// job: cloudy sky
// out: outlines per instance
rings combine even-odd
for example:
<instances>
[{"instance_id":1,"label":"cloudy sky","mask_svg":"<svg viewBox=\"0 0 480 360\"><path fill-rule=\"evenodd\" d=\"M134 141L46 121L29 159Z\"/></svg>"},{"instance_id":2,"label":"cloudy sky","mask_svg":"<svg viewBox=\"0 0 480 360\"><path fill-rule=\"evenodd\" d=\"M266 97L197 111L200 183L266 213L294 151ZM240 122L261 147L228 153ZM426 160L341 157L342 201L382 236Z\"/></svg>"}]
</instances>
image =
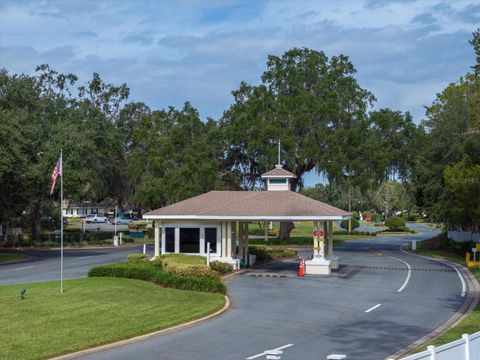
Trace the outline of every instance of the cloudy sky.
<instances>
[{"instance_id":1,"label":"cloudy sky","mask_svg":"<svg viewBox=\"0 0 480 360\"><path fill-rule=\"evenodd\" d=\"M126 82L131 89L131 100L142 100L153 109L181 105L188 100L198 109L202 117L219 118L232 101L231 93L242 80L257 84L264 69L268 53L279 55L293 47L306 47L323 51L329 56L341 54L348 55L356 67L360 84L374 93L378 100L375 108L386 107L411 112L418 123L424 115L424 106L430 104L437 92L469 70L474 61L474 55L468 42L472 33L480 23L480 3L476 0L457 0L453 1L425 0L382 1L378 0L332 1L125 1L76 0L60 1L18 1L0 0L0 65L11 72L32 74L37 64L48 63L56 70L76 73L82 81L87 81L93 72L98 72L106 81L116 84Z\"/></svg>"}]
</instances>

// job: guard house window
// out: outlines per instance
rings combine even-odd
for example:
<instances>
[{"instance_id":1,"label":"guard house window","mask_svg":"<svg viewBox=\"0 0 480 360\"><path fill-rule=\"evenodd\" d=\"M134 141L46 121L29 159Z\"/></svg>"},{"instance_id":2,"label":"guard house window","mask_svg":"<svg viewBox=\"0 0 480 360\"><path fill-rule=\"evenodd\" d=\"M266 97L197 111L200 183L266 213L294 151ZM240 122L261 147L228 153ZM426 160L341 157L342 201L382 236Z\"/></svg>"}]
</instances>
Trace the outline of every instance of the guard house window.
<instances>
[{"instance_id":1,"label":"guard house window","mask_svg":"<svg viewBox=\"0 0 480 360\"><path fill-rule=\"evenodd\" d=\"M180 253L200 253L200 228L180 228Z\"/></svg>"},{"instance_id":2,"label":"guard house window","mask_svg":"<svg viewBox=\"0 0 480 360\"><path fill-rule=\"evenodd\" d=\"M270 184L278 185L283 184L281 185L287 184L287 179L281 178L280 179L270 178L269 181Z\"/></svg>"},{"instance_id":3,"label":"guard house window","mask_svg":"<svg viewBox=\"0 0 480 360\"><path fill-rule=\"evenodd\" d=\"M175 228L170 227L166 227L168 228L165 228L165 251L173 253L175 250Z\"/></svg>"},{"instance_id":4,"label":"guard house window","mask_svg":"<svg viewBox=\"0 0 480 360\"><path fill-rule=\"evenodd\" d=\"M210 245L210 252L212 253L216 253L217 251L217 228L207 228L206 226L205 231L205 253L207 253L207 244L209 241Z\"/></svg>"}]
</instances>

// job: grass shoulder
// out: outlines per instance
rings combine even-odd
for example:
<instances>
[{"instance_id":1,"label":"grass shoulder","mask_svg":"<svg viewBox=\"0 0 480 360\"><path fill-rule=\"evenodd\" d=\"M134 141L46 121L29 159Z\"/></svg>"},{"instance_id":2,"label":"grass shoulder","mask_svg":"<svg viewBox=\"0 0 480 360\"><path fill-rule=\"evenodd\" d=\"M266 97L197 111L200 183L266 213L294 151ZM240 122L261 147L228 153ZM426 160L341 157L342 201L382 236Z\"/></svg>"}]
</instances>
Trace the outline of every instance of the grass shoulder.
<instances>
[{"instance_id":1,"label":"grass shoulder","mask_svg":"<svg viewBox=\"0 0 480 360\"><path fill-rule=\"evenodd\" d=\"M458 245L452 244L444 239L443 240L441 235L437 237L417 243L417 249L414 253L449 261L455 263L465 266L465 258L461 254ZM480 303L478 303L474 310L469 314L459 323L454 327L450 329L440 336L416 349L415 352L424 350L427 346L431 345L438 346L453 341L458 340L465 333L471 334L480 331ZM480 269L477 267L470 267L469 270L475 276L476 280L480 282Z\"/></svg>"},{"instance_id":2,"label":"grass shoulder","mask_svg":"<svg viewBox=\"0 0 480 360\"><path fill-rule=\"evenodd\" d=\"M19 261L29 259L30 257L26 255L22 254L8 253L2 253L4 254L0 254L0 263L11 262Z\"/></svg>"},{"instance_id":3,"label":"grass shoulder","mask_svg":"<svg viewBox=\"0 0 480 360\"><path fill-rule=\"evenodd\" d=\"M152 283L137 280L116 278L88 278L65 281L65 294L59 294L59 282L50 282L16 285L0 286L0 316L3 332L0 359L43 359L128 338L173 326L206 316L222 308L225 302L223 294L162 288ZM26 300L19 300L19 288L27 288Z\"/></svg>"}]
</instances>

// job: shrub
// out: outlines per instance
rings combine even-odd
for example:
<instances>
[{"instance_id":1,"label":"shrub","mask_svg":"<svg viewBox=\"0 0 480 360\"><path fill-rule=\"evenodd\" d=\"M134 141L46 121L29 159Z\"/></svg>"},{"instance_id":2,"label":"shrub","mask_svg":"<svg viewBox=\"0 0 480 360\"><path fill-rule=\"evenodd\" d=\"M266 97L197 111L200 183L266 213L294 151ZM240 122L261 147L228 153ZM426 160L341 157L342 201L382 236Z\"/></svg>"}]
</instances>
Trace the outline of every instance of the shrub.
<instances>
[{"instance_id":1,"label":"shrub","mask_svg":"<svg viewBox=\"0 0 480 360\"><path fill-rule=\"evenodd\" d=\"M179 275L187 276L200 277L204 277L217 278L219 277L219 273L205 266L192 266L194 267L190 267L175 269L173 272Z\"/></svg>"},{"instance_id":2,"label":"shrub","mask_svg":"<svg viewBox=\"0 0 480 360\"><path fill-rule=\"evenodd\" d=\"M206 266L206 261L205 257L196 255L174 254L169 255L163 255L161 258L163 268L167 271L174 271L177 269L195 266Z\"/></svg>"},{"instance_id":3,"label":"shrub","mask_svg":"<svg viewBox=\"0 0 480 360\"><path fill-rule=\"evenodd\" d=\"M385 224L389 229L391 231L405 231L405 220L402 218L397 216L393 216L386 219Z\"/></svg>"},{"instance_id":4,"label":"shrub","mask_svg":"<svg viewBox=\"0 0 480 360\"><path fill-rule=\"evenodd\" d=\"M128 236L123 236L122 239L123 242L126 243L133 243L134 241L135 240Z\"/></svg>"},{"instance_id":5,"label":"shrub","mask_svg":"<svg viewBox=\"0 0 480 360\"><path fill-rule=\"evenodd\" d=\"M134 253L132 254L128 254L128 262L135 263L148 261L149 260L148 258L145 254L141 253Z\"/></svg>"},{"instance_id":6,"label":"shrub","mask_svg":"<svg viewBox=\"0 0 480 360\"><path fill-rule=\"evenodd\" d=\"M407 221L417 221L421 219L422 219L422 215L420 213L416 212L411 212L410 214L406 213L402 214L402 217Z\"/></svg>"},{"instance_id":7,"label":"shrub","mask_svg":"<svg viewBox=\"0 0 480 360\"><path fill-rule=\"evenodd\" d=\"M352 230L358 228L360 225L359 220L353 217L351 219L351 224ZM341 227L345 229L348 229L348 224L349 220L342 220L340 224Z\"/></svg>"},{"instance_id":8,"label":"shrub","mask_svg":"<svg viewBox=\"0 0 480 360\"><path fill-rule=\"evenodd\" d=\"M128 224L128 229L131 230L146 230L148 222L146 221L134 221L129 223Z\"/></svg>"},{"instance_id":9,"label":"shrub","mask_svg":"<svg viewBox=\"0 0 480 360\"><path fill-rule=\"evenodd\" d=\"M297 255L296 251L284 248L271 248L260 246L250 246L249 249L249 253L256 256L256 261L265 261L276 260L282 258L293 257Z\"/></svg>"},{"instance_id":10,"label":"shrub","mask_svg":"<svg viewBox=\"0 0 480 360\"><path fill-rule=\"evenodd\" d=\"M102 266L92 268L89 272L89 277L109 277L128 278L149 281L161 286L170 288L226 294L227 288L217 277L210 277L186 276L176 273L163 271L159 261L146 262L121 263Z\"/></svg>"},{"instance_id":11,"label":"shrub","mask_svg":"<svg viewBox=\"0 0 480 360\"><path fill-rule=\"evenodd\" d=\"M147 237L150 239L154 239L154 228L152 227L148 228L147 229Z\"/></svg>"},{"instance_id":12,"label":"shrub","mask_svg":"<svg viewBox=\"0 0 480 360\"><path fill-rule=\"evenodd\" d=\"M283 240L276 238L270 238L266 241L265 242L264 238L259 238L249 239L249 243L253 245L313 245L313 238L309 236L294 236L296 237L292 237L288 240Z\"/></svg>"},{"instance_id":13,"label":"shrub","mask_svg":"<svg viewBox=\"0 0 480 360\"><path fill-rule=\"evenodd\" d=\"M377 234L376 232L358 231L353 231L349 234L348 231L335 231L334 230L333 235L353 235L370 236L376 236Z\"/></svg>"},{"instance_id":14,"label":"shrub","mask_svg":"<svg viewBox=\"0 0 480 360\"><path fill-rule=\"evenodd\" d=\"M216 261L210 263L210 269L211 269L222 275L226 274L233 271L233 267L232 265Z\"/></svg>"},{"instance_id":15,"label":"shrub","mask_svg":"<svg viewBox=\"0 0 480 360\"><path fill-rule=\"evenodd\" d=\"M372 212L363 212L362 215L364 220L367 216L369 216L371 217L373 222L380 222L382 219L382 215L378 213Z\"/></svg>"}]
</instances>

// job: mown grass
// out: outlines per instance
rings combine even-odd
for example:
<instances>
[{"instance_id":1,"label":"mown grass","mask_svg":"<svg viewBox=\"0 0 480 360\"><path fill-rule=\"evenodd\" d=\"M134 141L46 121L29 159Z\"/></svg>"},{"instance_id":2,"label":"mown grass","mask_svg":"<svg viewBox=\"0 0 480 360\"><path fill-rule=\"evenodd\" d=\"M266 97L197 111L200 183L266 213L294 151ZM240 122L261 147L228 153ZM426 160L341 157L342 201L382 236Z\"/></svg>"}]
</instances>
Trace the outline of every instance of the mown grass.
<instances>
[{"instance_id":1,"label":"mown grass","mask_svg":"<svg viewBox=\"0 0 480 360\"><path fill-rule=\"evenodd\" d=\"M465 333L471 334L480 330L480 302L472 312L465 317L462 321L453 328L449 330L434 340L428 343L423 345L414 352L425 350L423 349L430 345L438 346L459 339ZM455 253L440 249L433 249L431 248L433 240L425 240L425 241L417 243L417 249L414 253L450 261L461 265L465 265L465 258ZM480 269L477 267L470 267L469 269L478 281L480 281Z\"/></svg>"},{"instance_id":2,"label":"mown grass","mask_svg":"<svg viewBox=\"0 0 480 360\"><path fill-rule=\"evenodd\" d=\"M107 343L166 328L208 315L224 306L224 296L220 294L161 288L151 283L137 280L113 278L88 278L65 281L65 294L59 294L59 282L53 282L0 286L0 327L2 331L0 350L0 358L5 360L12 359L42 359ZM25 301L19 299L19 288L27 288Z\"/></svg>"},{"instance_id":3,"label":"mown grass","mask_svg":"<svg viewBox=\"0 0 480 360\"><path fill-rule=\"evenodd\" d=\"M0 263L4 262L8 262L13 261L27 259L30 257L28 256L23 254L19 254L3 253L5 254L0 254Z\"/></svg>"}]
</instances>

